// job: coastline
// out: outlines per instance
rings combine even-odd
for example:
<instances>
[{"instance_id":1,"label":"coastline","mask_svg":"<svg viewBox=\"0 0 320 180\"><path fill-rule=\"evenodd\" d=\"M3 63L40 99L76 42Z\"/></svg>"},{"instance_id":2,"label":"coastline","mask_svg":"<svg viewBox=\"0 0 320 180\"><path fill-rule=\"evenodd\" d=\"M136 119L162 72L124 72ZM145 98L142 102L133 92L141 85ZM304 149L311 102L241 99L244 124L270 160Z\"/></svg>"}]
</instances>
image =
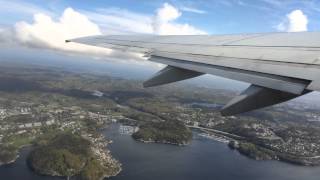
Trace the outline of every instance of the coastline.
<instances>
[{"instance_id":1,"label":"coastline","mask_svg":"<svg viewBox=\"0 0 320 180\"><path fill-rule=\"evenodd\" d=\"M20 153L23 148L30 146L32 146L32 144L25 144L27 145L23 145L18 148L17 151L15 158L7 162L4 162L0 161L0 166L8 165L16 162L19 157L20 157Z\"/></svg>"},{"instance_id":2,"label":"coastline","mask_svg":"<svg viewBox=\"0 0 320 180\"><path fill-rule=\"evenodd\" d=\"M202 179L206 176L217 175L229 179L233 179L229 172L231 172L252 167L257 175L266 176L276 180L280 180L284 178L297 180L301 180L304 176L299 174L308 174L307 179L317 180L319 169L320 167L312 167L298 166L280 161L254 161L234 151L229 150L226 144L209 139L200 137L195 133L194 139L190 145L186 147L172 146L168 145L146 144L138 142L133 139L128 135L124 135L118 134L117 125L113 125L112 131L109 130L101 132L108 140L112 139L113 143L109 144L108 148L114 157L123 163L123 169L121 173L114 177L109 177L109 179L114 180L143 179L151 179L158 180L165 179L169 176L163 174L170 169L169 173L177 174L172 177L174 179L181 179L181 175L187 170L189 172L194 172L194 177L182 178L187 180ZM1 176L4 179L24 179L43 180L59 180L64 178L45 176L40 176L32 171L24 165L25 159L31 148L26 148L21 150L20 157L15 165L11 165L0 168ZM239 172L239 178L251 180L252 172ZM202 159L203 161L190 164L190 165L183 163L186 158L191 160ZM152 166L146 166L146 162L148 164L160 163L159 165L164 168L155 170ZM232 169L226 169L218 163L222 160L226 161L226 166ZM155 172L159 174L159 177L154 177ZM283 173L293 171L293 174ZM265 167L265 171L261 169L261 166ZM213 173L212 168L218 170ZM17 175L11 172L19 172Z\"/></svg>"},{"instance_id":3,"label":"coastline","mask_svg":"<svg viewBox=\"0 0 320 180\"><path fill-rule=\"evenodd\" d=\"M192 142L182 143L175 143L167 141L162 141L148 140L144 140L140 138L141 139L137 139L132 137L134 140L144 143L155 143L166 144L171 145L182 146L186 146L190 144Z\"/></svg>"},{"instance_id":4,"label":"coastline","mask_svg":"<svg viewBox=\"0 0 320 180\"><path fill-rule=\"evenodd\" d=\"M16 162L16 160L21 156L18 155L15 157L16 158L8 162L1 162L0 160L0 166L8 165Z\"/></svg>"},{"instance_id":5,"label":"coastline","mask_svg":"<svg viewBox=\"0 0 320 180\"><path fill-rule=\"evenodd\" d=\"M108 145L112 143L112 141L108 141L105 136L99 133L98 137L96 139L90 138L92 143L94 146L91 147L93 152L97 155L99 161L106 167L109 166L116 169L116 171L111 174L109 174L105 173L100 179L102 180L102 179L111 177L116 176L122 171L122 164L116 159L112 156L111 152L107 147Z\"/></svg>"},{"instance_id":6,"label":"coastline","mask_svg":"<svg viewBox=\"0 0 320 180\"><path fill-rule=\"evenodd\" d=\"M96 156L98 161L103 166L107 168L112 168L113 173L110 173L110 171L104 173L99 179L101 180L118 175L122 170L122 164L116 159L111 155L111 151L106 147L113 141L108 141L105 136L99 133L98 137L94 138L92 134L86 134L85 138L91 142L93 146L91 147L92 151ZM14 164L20 156L21 151L25 148L28 147L32 148L35 147L33 144L27 144L19 147L17 151L17 156L16 154L15 158L7 162L0 162L0 166L6 166L4 165ZM67 177L62 175L61 175L53 171L49 174L43 174L39 172L32 168L28 161L29 156L32 150L26 155L26 166L34 173L40 175L54 177Z\"/></svg>"},{"instance_id":7,"label":"coastline","mask_svg":"<svg viewBox=\"0 0 320 180\"><path fill-rule=\"evenodd\" d=\"M237 139L224 135L228 133L223 134L210 131L211 132L209 132L205 130L201 130L203 133L200 134L202 137L214 140L219 142L226 143L230 149L235 150L237 150L240 154L252 159L260 161L267 160L274 160L284 162L291 164L303 166L320 166L320 156L314 157L297 156L295 155L286 154L262 147L252 142L248 142L243 139ZM241 143L249 143L254 146L257 150L252 151L241 149L239 145Z\"/></svg>"},{"instance_id":8,"label":"coastline","mask_svg":"<svg viewBox=\"0 0 320 180\"><path fill-rule=\"evenodd\" d=\"M248 141L250 145L254 146L254 150L248 149L242 149L237 145L232 145L235 141L236 144L243 143L247 142L245 137L241 137L236 135L221 131L208 129L202 129L194 128L197 132L199 136L219 142L227 144L229 148L233 150L237 150L240 154L249 158L260 161L267 160L274 160L302 166L320 166L320 156L316 157L306 157L302 156L290 155L275 151L258 145L253 142ZM184 146L189 145L191 141L187 143L174 143L167 141L145 140L141 138L137 138L131 137L135 140L144 143L156 143L167 144L171 145Z\"/></svg>"},{"instance_id":9,"label":"coastline","mask_svg":"<svg viewBox=\"0 0 320 180\"><path fill-rule=\"evenodd\" d=\"M308 158L308 157L299 157L295 156L290 159L283 157L268 159L261 159L257 158L256 160L262 160L260 161L269 160L276 160L281 162L285 162L289 164L294 164L304 166L318 166L314 163L310 164L308 160L304 162L305 158ZM223 135L218 133L216 134L212 132L208 133L201 133L206 131L197 131L199 132L195 132L202 137L206 138L223 143L227 144L232 141L232 139L232 138ZM106 148L102 148L104 154L110 154L111 156L111 151L107 147L111 142L112 144L112 140L105 139L109 136L102 135L104 134L98 131L101 136L98 137L100 138L96 138L99 142L104 144ZM110 175L111 174L104 174L100 179L108 178L116 176L123 170L122 168L122 164L117 160L113 158L115 161L115 163L119 163L119 169L116 170L114 174ZM163 141L159 142L155 141L145 141L141 139L136 139L132 138L135 140L144 143L160 143L164 144L173 145L184 146L189 144L190 142L186 144L179 144ZM14 162L11 163L14 163L19 156L20 152L22 148L28 146L33 146L30 144L21 147L17 156ZM243 155L250 158L252 157L250 157L240 152ZM309 156L309 161L310 160L314 158L310 157ZM300 160L298 161L292 161L296 159ZM96 140L95 143L99 144ZM233 139L233 140L237 141L238 140ZM238 149L234 149L237 150L238 152ZM226 142L229 141L228 143Z\"/></svg>"}]
</instances>

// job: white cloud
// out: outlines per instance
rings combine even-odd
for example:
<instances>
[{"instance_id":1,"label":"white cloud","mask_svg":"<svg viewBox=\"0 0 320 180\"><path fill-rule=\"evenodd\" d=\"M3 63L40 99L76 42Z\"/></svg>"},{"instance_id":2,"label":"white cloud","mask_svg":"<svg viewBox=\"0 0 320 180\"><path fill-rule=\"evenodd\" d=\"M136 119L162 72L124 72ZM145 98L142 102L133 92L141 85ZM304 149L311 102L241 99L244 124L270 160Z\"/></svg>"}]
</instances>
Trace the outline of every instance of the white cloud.
<instances>
[{"instance_id":1,"label":"white cloud","mask_svg":"<svg viewBox=\"0 0 320 180\"><path fill-rule=\"evenodd\" d=\"M264 2L272 6L279 7L284 5L284 3L288 3L282 0L261 0Z\"/></svg>"},{"instance_id":2,"label":"white cloud","mask_svg":"<svg viewBox=\"0 0 320 180\"><path fill-rule=\"evenodd\" d=\"M220 4L228 7L232 7L234 5L232 1L225 0L219 1L216 2Z\"/></svg>"},{"instance_id":3,"label":"white cloud","mask_svg":"<svg viewBox=\"0 0 320 180\"><path fill-rule=\"evenodd\" d=\"M180 8L182 11L194 13L201 14L206 14L207 12L203 10L191 7L186 7L184 6Z\"/></svg>"},{"instance_id":4,"label":"white cloud","mask_svg":"<svg viewBox=\"0 0 320 180\"><path fill-rule=\"evenodd\" d=\"M165 3L162 8L158 9L155 16L152 24L154 33L159 34L167 34L171 32L173 31L170 28L171 24L168 24L172 21L180 17L181 16L181 12L177 9L171 5L167 3ZM167 27L165 27L169 25L169 28Z\"/></svg>"},{"instance_id":5,"label":"white cloud","mask_svg":"<svg viewBox=\"0 0 320 180\"><path fill-rule=\"evenodd\" d=\"M5 27L0 27L0 45L2 45L11 46L16 44L15 41L14 36L15 38L15 36L11 28Z\"/></svg>"},{"instance_id":6,"label":"white cloud","mask_svg":"<svg viewBox=\"0 0 320 180\"><path fill-rule=\"evenodd\" d=\"M158 9L155 16L154 17L152 25L153 27L153 31L155 34L166 35L188 35L201 34L205 34L207 33L194 27L188 24L183 24L175 23L174 21L178 19L182 14L178 9L171 5L167 3L165 3L162 7Z\"/></svg>"},{"instance_id":7,"label":"white cloud","mask_svg":"<svg viewBox=\"0 0 320 180\"><path fill-rule=\"evenodd\" d=\"M83 11L87 16L90 20L98 24L103 28L103 34L127 34L138 33L149 34L170 35L205 34L207 33L186 23L179 23L175 22L183 15L177 8L167 3L164 3L163 6L156 10L156 12L154 15L148 14L144 14L133 12L123 9L115 8L99 9L94 12L90 11Z\"/></svg>"},{"instance_id":8,"label":"white cloud","mask_svg":"<svg viewBox=\"0 0 320 180\"><path fill-rule=\"evenodd\" d=\"M204 34L206 33L188 24L183 24L174 22L183 14L176 8L169 4L165 3L162 7L157 10L155 15L149 15L132 12L115 8L105 9L98 9L94 12L82 11L76 11L71 8L66 8L60 17L56 15L50 16L44 13L37 13L33 15L33 20L30 22L23 21L16 23L11 31L7 29L5 34L3 30L0 31L0 41L4 42L9 40L13 40L25 46L41 48L47 48L57 50L86 53L92 54L103 58L108 56L108 59L114 58L118 58L139 60L143 59L140 54L129 54L98 47L89 46L73 43L66 44L65 40L79 37L104 34L120 34L124 32L129 33L143 33L167 35L170 34ZM4 36L9 34L11 38L2 39ZM107 29L102 33L100 26Z\"/></svg>"},{"instance_id":9,"label":"white cloud","mask_svg":"<svg viewBox=\"0 0 320 180\"><path fill-rule=\"evenodd\" d=\"M118 34L139 33L147 33L149 34L153 32L151 24L152 20L151 15L142 14L128 11L128 10L116 8L108 8L106 9L98 9L95 11L80 11L84 14L92 21L99 25L101 28L104 34Z\"/></svg>"},{"instance_id":10,"label":"white cloud","mask_svg":"<svg viewBox=\"0 0 320 180\"><path fill-rule=\"evenodd\" d=\"M8 43L8 39L7 32L11 32L6 30L7 29L1 28L0 29L0 43Z\"/></svg>"},{"instance_id":11,"label":"white cloud","mask_svg":"<svg viewBox=\"0 0 320 180\"><path fill-rule=\"evenodd\" d=\"M295 10L287 14L287 15L285 20L276 26L277 30L281 31L292 32L296 32L307 31L308 29L308 17L300 10Z\"/></svg>"},{"instance_id":12,"label":"white cloud","mask_svg":"<svg viewBox=\"0 0 320 180\"><path fill-rule=\"evenodd\" d=\"M61 17L56 21L51 18L51 17L41 13L35 14L32 23L28 23L24 21L16 23L15 28L15 37L20 43L31 46L52 48L54 49L72 51L76 51L94 53L104 53L102 54L110 53L110 51L100 48L93 47L77 44L66 44L64 40L68 39L93 35L97 35L102 34L98 26L90 21L87 17L74 10L71 8L66 8Z\"/></svg>"}]
</instances>

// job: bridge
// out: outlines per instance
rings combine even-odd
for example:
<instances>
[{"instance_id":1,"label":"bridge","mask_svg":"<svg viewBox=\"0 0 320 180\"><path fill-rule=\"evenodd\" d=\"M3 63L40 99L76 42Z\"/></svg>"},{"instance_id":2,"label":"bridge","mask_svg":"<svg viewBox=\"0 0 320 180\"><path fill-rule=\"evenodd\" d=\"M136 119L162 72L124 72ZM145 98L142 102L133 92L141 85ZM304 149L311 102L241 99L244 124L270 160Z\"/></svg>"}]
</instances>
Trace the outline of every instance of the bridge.
<instances>
[{"instance_id":1,"label":"bridge","mask_svg":"<svg viewBox=\"0 0 320 180\"><path fill-rule=\"evenodd\" d=\"M233 134L218 130L209 128L202 127L196 126L187 125L187 127L194 129L197 129L211 132L225 136L231 138L239 140L244 139L245 139L244 137Z\"/></svg>"}]
</instances>

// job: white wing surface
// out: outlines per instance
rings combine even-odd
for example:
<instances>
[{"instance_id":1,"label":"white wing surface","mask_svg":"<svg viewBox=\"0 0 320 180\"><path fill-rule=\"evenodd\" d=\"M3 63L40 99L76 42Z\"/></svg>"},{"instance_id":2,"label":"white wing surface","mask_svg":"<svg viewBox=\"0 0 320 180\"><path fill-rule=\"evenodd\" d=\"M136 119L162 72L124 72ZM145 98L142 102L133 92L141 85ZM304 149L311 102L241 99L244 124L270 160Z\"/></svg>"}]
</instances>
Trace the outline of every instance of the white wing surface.
<instances>
[{"instance_id":1,"label":"white wing surface","mask_svg":"<svg viewBox=\"0 0 320 180\"><path fill-rule=\"evenodd\" d=\"M211 74L227 78L246 82L252 84L249 88L229 102L222 110L222 115L232 115L271 105L283 102L302 95L312 91L320 91L320 32L302 32L300 33L278 33L256 34L228 35L220 35L214 36L210 35L168 36L141 35L119 36L96 36L86 37L69 40L66 42L73 42L96 46L145 53L151 61L169 65L143 84L146 87L160 85L191 78L204 74Z\"/></svg>"}]
</instances>

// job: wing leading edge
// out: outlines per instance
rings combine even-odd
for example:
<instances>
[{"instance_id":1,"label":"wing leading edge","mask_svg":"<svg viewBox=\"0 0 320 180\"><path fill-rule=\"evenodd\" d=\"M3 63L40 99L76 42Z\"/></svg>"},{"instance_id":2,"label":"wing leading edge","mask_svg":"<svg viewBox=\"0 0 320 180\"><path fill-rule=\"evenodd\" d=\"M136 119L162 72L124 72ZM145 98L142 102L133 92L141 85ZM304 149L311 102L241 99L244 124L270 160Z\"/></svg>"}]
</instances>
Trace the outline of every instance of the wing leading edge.
<instances>
[{"instance_id":1,"label":"wing leading edge","mask_svg":"<svg viewBox=\"0 0 320 180\"><path fill-rule=\"evenodd\" d=\"M233 115L283 102L305 94L311 91L320 91L320 33L316 32L306 32L302 33L276 33L244 35L202 36L157 36L147 35L125 36L94 36L68 40L65 42L76 42L96 46L145 53L150 61L156 62L168 65L167 67L160 71L144 83L144 87L149 87L166 84L199 76L203 74L211 74L252 84L251 86L238 96L231 100L222 110L222 115Z\"/></svg>"}]
</instances>

